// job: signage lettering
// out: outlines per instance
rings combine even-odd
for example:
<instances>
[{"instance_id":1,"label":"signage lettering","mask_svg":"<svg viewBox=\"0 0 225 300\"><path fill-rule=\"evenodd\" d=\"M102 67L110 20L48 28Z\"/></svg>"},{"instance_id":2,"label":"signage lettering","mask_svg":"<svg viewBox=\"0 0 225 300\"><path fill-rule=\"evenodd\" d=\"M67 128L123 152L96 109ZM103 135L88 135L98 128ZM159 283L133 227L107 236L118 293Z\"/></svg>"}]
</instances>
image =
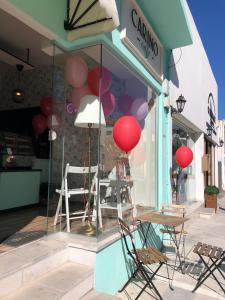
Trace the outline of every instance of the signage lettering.
<instances>
[{"instance_id":1,"label":"signage lettering","mask_svg":"<svg viewBox=\"0 0 225 300\"><path fill-rule=\"evenodd\" d=\"M121 22L122 20L121 29L121 39L128 48L130 48L131 52L138 57L139 60L144 64L145 68L149 69L157 79L162 80L163 68L163 48L157 36L154 32L143 13L134 0L122 0L122 11Z\"/></svg>"},{"instance_id":2,"label":"signage lettering","mask_svg":"<svg viewBox=\"0 0 225 300\"><path fill-rule=\"evenodd\" d=\"M157 43L152 36L150 31L148 30L147 29L145 24L141 19L141 17L139 17L137 12L136 9L132 9L131 12L131 17L133 25L137 30L137 32L139 32L142 38L146 43L146 45L143 45L142 43L142 47L147 53L149 47L156 57L157 55L158 57L159 52Z\"/></svg>"}]
</instances>

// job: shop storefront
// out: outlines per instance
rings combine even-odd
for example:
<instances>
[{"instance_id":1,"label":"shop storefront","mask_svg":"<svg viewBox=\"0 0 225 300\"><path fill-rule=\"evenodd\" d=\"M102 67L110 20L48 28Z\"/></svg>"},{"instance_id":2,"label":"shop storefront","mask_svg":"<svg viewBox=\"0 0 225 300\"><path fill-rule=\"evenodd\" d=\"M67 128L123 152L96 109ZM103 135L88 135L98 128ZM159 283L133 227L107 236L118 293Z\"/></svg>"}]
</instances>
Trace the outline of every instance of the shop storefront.
<instances>
[{"instance_id":1,"label":"shop storefront","mask_svg":"<svg viewBox=\"0 0 225 300\"><path fill-rule=\"evenodd\" d=\"M53 55L52 89L53 103L53 115L50 123L49 192L47 219L48 233L61 233L85 236L99 245L95 251L91 250L91 263L95 265L95 289L114 294L128 278L127 264L125 260L116 218L120 217L132 224L137 216L146 212L159 209L161 204L171 201L170 194L170 112L164 107L167 95L162 84L168 76L170 49L185 46L192 43L183 6L179 4L165 4L164 9L155 2L148 6L145 1L110 1L112 10L107 9L103 10L108 15L100 15L103 21L115 20L105 31L103 27L93 27L100 22L89 18L85 19L86 24L79 24L79 18L70 24L79 26L78 31L67 24L67 31L57 30L45 20L42 24L59 36L53 38L54 44L44 48ZM137 145L127 153L118 148L113 137L113 130L116 122L125 115L134 118L140 129L140 138ZM178 130L179 140L189 145L190 140L187 133L174 126L174 136ZM68 17L75 15L79 8L77 1L71 1L70 11ZM152 243L160 248L161 236L157 231L152 238ZM180 26L175 26L171 20L176 16ZM29 9L17 6L30 14ZM141 238L137 232L137 242ZM109 258L117 257L116 261ZM65 4L63 8L66 16ZM87 12L92 9L86 7ZM42 22L40 17L37 22ZM85 31L80 30L85 26ZM106 8L110 5L105 3ZM119 19L120 25L116 24Z\"/></svg>"}]
</instances>

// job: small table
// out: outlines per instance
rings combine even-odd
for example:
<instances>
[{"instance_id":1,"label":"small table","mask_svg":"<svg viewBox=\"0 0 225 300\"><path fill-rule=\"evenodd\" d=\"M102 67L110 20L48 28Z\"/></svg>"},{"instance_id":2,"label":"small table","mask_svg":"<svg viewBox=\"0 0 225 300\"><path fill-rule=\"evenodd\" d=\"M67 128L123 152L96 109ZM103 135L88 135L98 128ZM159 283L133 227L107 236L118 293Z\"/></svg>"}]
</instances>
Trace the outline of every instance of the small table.
<instances>
[{"instance_id":1,"label":"small table","mask_svg":"<svg viewBox=\"0 0 225 300\"><path fill-rule=\"evenodd\" d=\"M144 242L143 246L145 246L147 241L147 238L149 234L150 226L152 223L157 224L157 225L154 229L159 225L162 225L167 229L168 233L173 241L175 245L176 251L176 255L174 267L176 267L177 259L178 257L180 265L182 264L181 259L180 251L179 251L182 233L183 233L184 224L188 219L189 218L166 215L155 212L152 212L139 216L138 219L141 223L148 223L148 227L145 235L142 227L142 232L144 236ZM177 233L175 229L177 226L181 226L181 228L179 231L179 236L178 238L176 237Z\"/></svg>"}]
</instances>

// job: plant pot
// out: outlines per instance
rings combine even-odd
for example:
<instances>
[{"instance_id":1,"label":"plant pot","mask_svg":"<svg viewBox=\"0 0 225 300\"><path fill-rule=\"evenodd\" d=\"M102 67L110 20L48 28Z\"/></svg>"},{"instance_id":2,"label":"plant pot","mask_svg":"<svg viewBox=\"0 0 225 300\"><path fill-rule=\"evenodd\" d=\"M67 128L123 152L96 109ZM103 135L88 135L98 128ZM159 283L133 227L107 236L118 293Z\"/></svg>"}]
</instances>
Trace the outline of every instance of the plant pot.
<instances>
[{"instance_id":1,"label":"plant pot","mask_svg":"<svg viewBox=\"0 0 225 300\"><path fill-rule=\"evenodd\" d=\"M209 194L205 193L205 207L208 208L215 208L215 213L217 210L217 194Z\"/></svg>"}]
</instances>

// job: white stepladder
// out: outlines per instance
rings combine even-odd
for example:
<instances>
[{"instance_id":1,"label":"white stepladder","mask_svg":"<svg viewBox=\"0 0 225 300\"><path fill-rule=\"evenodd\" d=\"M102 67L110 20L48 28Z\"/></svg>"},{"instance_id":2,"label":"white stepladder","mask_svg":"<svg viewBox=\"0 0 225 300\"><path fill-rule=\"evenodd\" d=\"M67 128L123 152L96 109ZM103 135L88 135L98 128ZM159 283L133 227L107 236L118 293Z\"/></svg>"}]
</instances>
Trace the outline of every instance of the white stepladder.
<instances>
[{"instance_id":1,"label":"white stepladder","mask_svg":"<svg viewBox=\"0 0 225 300\"><path fill-rule=\"evenodd\" d=\"M66 222L67 232L70 232L70 220L78 219L82 219L83 223L85 220L88 216L88 200L83 211L79 211L70 213L69 204L69 198L73 195L80 195L89 194L89 189L87 189L83 188L85 187L72 189L68 187L68 174L89 174L89 167L84 167L70 166L68 162L66 165L64 177L63 177L60 189L56 189L56 192L60 194L60 195L55 216L54 221L54 225L56 225L58 221L58 218L64 216L66 217ZM90 173L95 176L93 176L91 185L90 192L94 197L94 208L96 205L97 191L97 185L96 187L97 182L98 166L91 166L90 169ZM60 213L60 211L62 207L63 198L64 196L65 201L65 205L66 213Z\"/></svg>"}]
</instances>

